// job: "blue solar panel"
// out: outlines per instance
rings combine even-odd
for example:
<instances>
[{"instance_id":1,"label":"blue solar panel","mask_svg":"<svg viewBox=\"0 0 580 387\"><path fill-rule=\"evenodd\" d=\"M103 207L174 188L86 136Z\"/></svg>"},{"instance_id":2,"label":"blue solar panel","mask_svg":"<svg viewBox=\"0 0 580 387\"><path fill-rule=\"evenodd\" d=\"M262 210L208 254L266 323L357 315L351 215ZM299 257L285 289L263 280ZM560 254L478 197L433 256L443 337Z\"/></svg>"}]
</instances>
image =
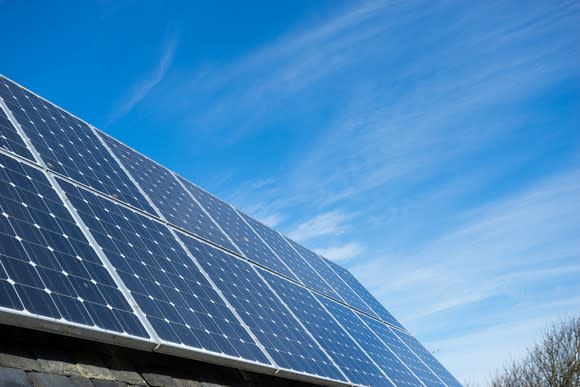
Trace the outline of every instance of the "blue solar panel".
<instances>
[{"instance_id":1,"label":"blue solar panel","mask_svg":"<svg viewBox=\"0 0 580 387\"><path fill-rule=\"evenodd\" d=\"M349 305L373 316L377 316L340 277L336 273L327 263L326 260L310 250L295 242L287 238L287 239L292 245L319 274L323 278L333 287L334 295L329 295L332 297Z\"/></svg>"},{"instance_id":2,"label":"blue solar panel","mask_svg":"<svg viewBox=\"0 0 580 387\"><path fill-rule=\"evenodd\" d=\"M345 332L341 327L320 304L309 291L269 272L261 271L262 275L293 312L313 335L329 355L346 375L352 383L371 386L392 385L366 355Z\"/></svg>"},{"instance_id":3,"label":"blue solar panel","mask_svg":"<svg viewBox=\"0 0 580 387\"><path fill-rule=\"evenodd\" d=\"M333 301L317 296L318 299L342 326L358 343L393 382L397 385L414 386L418 386L422 385L419 380L383 342L369 328L359 317L358 313Z\"/></svg>"},{"instance_id":4,"label":"blue solar panel","mask_svg":"<svg viewBox=\"0 0 580 387\"><path fill-rule=\"evenodd\" d=\"M169 170L150 160L117 141L105 135L101 134L104 140L116 156L145 192L167 221L205 239L230 250L235 251L234 247L225 236L188 193Z\"/></svg>"},{"instance_id":5,"label":"blue solar panel","mask_svg":"<svg viewBox=\"0 0 580 387\"><path fill-rule=\"evenodd\" d=\"M272 357L279 367L308 374L320 376L336 380L344 380L339 371L307 333L266 285L249 263L188 237L184 237L183 241L230 303Z\"/></svg>"},{"instance_id":6,"label":"blue solar panel","mask_svg":"<svg viewBox=\"0 0 580 387\"><path fill-rule=\"evenodd\" d=\"M0 95L48 167L54 171L123 201L143 210L152 211L145 199L101 143L87 124L8 80L0 75Z\"/></svg>"},{"instance_id":7,"label":"blue solar panel","mask_svg":"<svg viewBox=\"0 0 580 387\"><path fill-rule=\"evenodd\" d=\"M166 226L125 207L66 182L62 181L61 185L81 217L152 326L159 337L166 342L265 364L269 362L249 335L173 236Z\"/></svg>"},{"instance_id":8,"label":"blue solar panel","mask_svg":"<svg viewBox=\"0 0 580 387\"><path fill-rule=\"evenodd\" d=\"M35 168L21 163L0 153L0 306L25 314L60 320L63 324L70 323L78 324L90 329L98 329L114 333L145 338L149 337L143 326L113 279L81 231L44 174Z\"/></svg>"},{"instance_id":9,"label":"blue solar panel","mask_svg":"<svg viewBox=\"0 0 580 387\"><path fill-rule=\"evenodd\" d=\"M244 214L241 214L249 224L286 264L304 285L327 295L337 297L333 290L330 287L320 276L297 252L279 233L256 220Z\"/></svg>"},{"instance_id":10,"label":"blue solar panel","mask_svg":"<svg viewBox=\"0 0 580 387\"><path fill-rule=\"evenodd\" d=\"M447 386L453 386L460 387L461 385L441 364L416 338L412 336L399 331L396 331L397 336L429 367Z\"/></svg>"},{"instance_id":11,"label":"blue solar panel","mask_svg":"<svg viewBox=\"0 0 580 387\"><path fill-rule=\"evenodd\" d=\"M180 178L181 181L189 191L205 209L210 215L241 250L241 253L247 258L297 281L298 279L284 264L279 258L275 256L267 246L260 239L252 229L248 226L240 215L228 204L201 189L185 179Z\"/></svg>"},{"instance_id":12,"label":"blue solar panel","mask_svg":"<svg viewBox=\"0 0 580 387\"><path fill-rule=\"evenodd\" d=\"M371 308L379 318L386 322L398 327L404 329L401 323L392 316L386 309L363 285L346 269L332 262L327 260L327 262L333 269L350 288Z\"/></svg>"},{"instance_id":13,"label":"blue solar panel","mask_svg":"<svg viewBox=\"0 0 580 387\"><path fill-rule=\"evenodd\" d=\"M0 147L4 149L12 152L18 155L26 158L30 160L34 160L33 156L27 148L23 140L15 128L2 108L0 106Z\"/></svg>"},{"instance_id":14,"label":"blue solar panel","mask_svg":"<svg viewBox=\"0 0 580 387\"><path fill-rule=\"evenodd\" d=\"M421 379L427 386L439 386L443 385L439 379L421 361L397 336L391 328L380 322L364 316L360 316L363 320L387 346L393 350L397 355L417 377Z\"/></svg>"},{"instance_id":15,"label":"blue solar panel","mask_svg":"<svg viewBox=\"0 0 580 387\"><path fill-rule=\"evenodd\" d=\"M0 275L0 321L48 329L143 348L245 368L322 383L368 385L460 385L414 337L399 329L400 323L346 270L238 211L226 203L0 75Z\"/></svg>"}]
</instances>

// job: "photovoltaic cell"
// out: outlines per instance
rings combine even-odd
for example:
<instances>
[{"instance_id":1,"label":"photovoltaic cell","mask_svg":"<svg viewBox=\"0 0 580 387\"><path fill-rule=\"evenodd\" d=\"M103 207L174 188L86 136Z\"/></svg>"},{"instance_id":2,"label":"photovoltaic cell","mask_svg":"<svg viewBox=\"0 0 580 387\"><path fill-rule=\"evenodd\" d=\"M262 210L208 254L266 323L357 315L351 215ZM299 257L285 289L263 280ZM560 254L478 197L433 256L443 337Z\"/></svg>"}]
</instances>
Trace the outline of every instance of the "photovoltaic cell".
<instances>
[{"instance_id":1,"label":"photovoltaic cell","mask_svg":"<svg viewBox=\"0 0 580 387\"><path fill-rule=\"evenodd\" d=\"M228 204L199 188L187 180L180 178L181 181L187 189L198 201L240 249L242 254L247 258L297 281L298 279L283 263L280 259L275 256L248 225L244 221L237 211Z\"/></svg>"},{"instance_id":2,"label":"photovoltaic cell","mask_svg":"<svg viewBox=\"0 0 580 387\"><path fill-rule=\"evenodd\" d=\"M85 123L8 80L0 75L0 95L48 167L54 171L139 208L151 212L152 210L144 198L100 142L90 127Z\"/></svg>"},{"instance_id":3,"label":"photovoltaic cell","mask_svg":"<svg viewBox=\"0 0 580 387\"><path fill-rule=\"evenodd\" d=\"M363 385L375 386L392 385L380 371L352 340L312 295L309 291L271 273L261 270L262 276L268 281L270 285L285 301L287 305L313 335L329 355L346 375L352 383Z\"/></svg>"},{"instance_id":4,"label":"photovoltaic cell","mask_svg":"<svg viewBox=\"0 0 580 387\"><path fill-rule=\"evenodd\" d=\"M186 236L184 243L200 263L219 289L279 366L294 371L321 376L337 380L344 380L340 373L324 353L266 285L249 263Z\"/></svg>"},{"instance_id":5,"label":"photovoltaic cell","mask_svg":"<svg viewBox=\"0 0 580 387\"><path fill-rule=\"evenodd\" d=\"M201 208L191 197L170 171L134 151L128 147L109 137L101 134L102 137L112 151L149 197L167 221L205 239L230 250L235 251L234 247L227 238L209 218Z\"/></svg>"},{"instance_id":6,"label":"photovoltaic cell","mask_svg":"<svg viewBox=\"0 0 580 387\"><path fill-rule=\"evenodd\" d=\"M359 317L357 313L333 301L317 296L318 299L342 326L358 343L393 382L399 386L421 386L421 382L413 375L393 353L364 323Z\"/></svg>"},{"instance_id":7,"label":"photovoltaic cell","mask_svg":"<svg viewBox=\"0 0 580 387\"><path fill-rule=\"evenodd\" d=\"M17 132L13 125L8 118L6 114L2 108L0 108L0 147L17 154L30 160L33 160L33 157L20 136Z\"/></svg>"},{"instance_id":8,"label":"photovoltaic cell","mask_svg":"<svg viewBox=\"0 0 580 387\"><path fill-rule=\"evenodd\" d=\"M306 262L279 233L257 221L249 216L241 214L249 224L286 264L304 285L328 295L337 297L329 286Z\"/></svg>"},{"instance_id":9,"label":"photovoltaic cell","mask_svg":"<svg viewBox=\"0 0 580 387\"><path fill-rule=\"evenodd\" d=\"M125 207L62 180L62 187L107 257L156 332L163 341L191 348L267 364L269 362L249 335L173 236L166 226Z\"/></svg>"},{"instance_id":10,"label":"photovoltaic cell","mask_svg":"<svg viewBox=\"0 0 580 387\"><path fill-rule=\"evenodd\" d=\"M380 322L367 317L368 316L360 316L365 323L373 330L388 347L392 349L403 362L407 365L410 370L428 386L440 386L444 385L420 360L397 336L391 328Z\"/></svg>"},{"instance_id":11,"label":"photovoltaic cell","mask_svg":"<svg viewBox=\"0 0 580 387\"><path fill-rule=\"evenodd\" d=\"M290 239L286 238L302 256L319 274L323 278L333 287L334 293L336 295L328 295L349 305L373 316L377 316L358 296L335 272L327 263L326 260L315 253Z\"/></svg>"},{"instance_id":12,"label":"photovoltaic cell","mask_svg":"<svg viewBox=\"0 0 580 387\"><path fill-rule=\"evenodd\" d=\"M114 333L145 338L149 337L133 310L93 249L88 242L43 172L0 153L0 306L32 315L60 320L64 323L73 323Z\"/></svg>"},{"instance_id":13,"label":"photovoltaic cell","mask_svg":"<svg viewBox=\"0 0 580 387\"><path fill-rule=\"evenodd\" d=\"M346 284L348 284L356 293L375 313L380 319L397 327L404 329L401 323L392 316L386 309L348 270L332 262L327 260L327 262Z\"/></svg>"},{"instance_id":14,"label":"photovoltaic cell","mask_svg":"<svg viewBox=\"0 0 580 387\"><path fill-rule=\"evenodd\" d=\"M449 386L453 386L460 387L461 385L441 364L416 338L412 336L399 331L395 332L399 338L440 378L443 382Z\"/></svg>"}]
</instances>

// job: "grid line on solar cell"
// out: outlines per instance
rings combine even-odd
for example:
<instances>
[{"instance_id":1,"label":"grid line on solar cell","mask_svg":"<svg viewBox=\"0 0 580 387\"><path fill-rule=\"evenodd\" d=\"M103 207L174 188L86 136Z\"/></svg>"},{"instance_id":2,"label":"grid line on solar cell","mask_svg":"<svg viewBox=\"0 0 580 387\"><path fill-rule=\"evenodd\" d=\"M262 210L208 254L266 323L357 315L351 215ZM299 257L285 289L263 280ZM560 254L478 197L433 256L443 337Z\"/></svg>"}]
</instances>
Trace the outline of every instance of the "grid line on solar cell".
<instances>
[{"instance_id":1,"label":"grid line on solar cell","mask_svg":"<svg viewBox=\"0 0 580 387\"><path fill-rule=\"evenodd\" d=\"M296 251L292 247L278 232L264 225L258 221L239 211L240 214L249 225L264 242L296 276L302 284L313 289L332 297L338 297L329 286Z\"/></svg>"},{"instance_id":2,"label":"grid line on solar cell","mask_svg":"<svg viewBox=\"0 0 580 387\"><path fill-rule=\"evenodd\" d=\"M346 381L339 371L332 363L308 332L300 324L256 272L252 264L189 237L184 237L183 241L189 250L202 266L234 308L254 333L258 339L274 359L278 366L293 371L341 381Z\"/></svg>"},{"instance_id":3,"label":"grid line on solar cell","mask_svg":"<svg viewBox=\"0 0 580 387\"><path fill-rule=\"evenodd\" d=\"M327 260L326 261L336 273L376 314L381 320L403 330L404 328L401 323L389 312L386 309L358 280L352 273L343 267L331 261Z\"/></svg>"},{"instance_id":4,"label":"grid line on solar cell","mask_svg":"<svg viewBox=\"0 0 580 387\"><path fill-rule=\"evenodd\" d=\"M298 279L284 264L279 258L275 256L259 237L255 233L244 221L243 219L233 207L181 177L178 177L186 188L211 217L231 239L235 245L240 249L243 256L259 264L278 272L283 275L298 282Z\"/></svg>"},{"instance_id":5,"label":"grid line on solar cell","mask_svg":"<svg viewBox=\"0 0 580 387\"><path fill-rule=\"evenodd\" d=\"M455 378L416 338L403 332L395 332L398 338L444 383L448 386L459 387L462 385Z\"/></svg>"},{"instance_id":6,"label":"grid line on solar cell","mask_svg":"<svg viewBox=\"0 0 580 387\"><path fill-rule=\"evenodd\" d=\"M5 103L2 97L0 97L0 147L30 160L34 160L24 141L9 118L6 112L9 112L8 108Z\"/></svg>"},{"instance_id":7,"label":"grid line on solar cell","mask_svg":"<svg viewBox=\"0 0 580 387\"><path fill-rule=\"evenodd\" d=\"M345 374L353 383L373 386L390 385L390 383L372 361L350 337L345 331L307 290L269 272L260 270L262 275L279 296L283 298L286 303L298 317Z\"/></svg>"},{"instance_id":8,"label":"grid line on solar cell","mask_svg":"<svg viewBox=\"0 0 580 387\"><path fill-rule=\"evenodd\" d=\"M320 277L324 279L339 297L339 301L341 301L352 307L370 315L376 318L376 314L364 302L331 268L322 257L303 246L286 237L286 239L317 272L319 273Z\"/></svg>"},{"instance_id":9,"label":"grid line on solar cell","mask_svg":"<svg viewBox=\"0 0 580 387\"><path fill-rule=\"evenodd\" d=\"M397 355L418 378L423 381L423 383L429 386L440 386L444 385L440 379L425 365L415 353L402 342L390 327L375 320L369 318L365 316L361 316L361 318L381 340L386 345L394 351Z\"/></svg>"},{"instance_id":10,"label":"grid line on solar cell","mask_svg":"<svg viewBox=\"0 0 580 387\"><path fill-rule=\"evenodd\" d=\"M230 310L172 235L165 225L124 206L62 180L63 189L113 266L161 340L166 343L188 348L195 351L206 352L270 366L267 359Z\"/></svg>"},{"instance_id":11,"label":"grid line on solar cell","mask_svg":"<svg viewBox=\"0 0 580 387\"><path fill-rule=\"evenodd\" d=\"M365 351L368 355L383 372L386 375L397 385L406 386L422 386L423 383L393 352L359 317L359 313L330 300L317 297L323 306Z\"/></svg>"},{"instance_id":12,"label":"grid line on solar cell","mask_svg":"<svg viewBox=\"0 0 580 387\"><path fill-rule=\"evenodd\" d=\"M150 199L149 204L167 221L173 225L184 229L200 237L230 250L234 250L233 246L222 232L191 197L178 181L171 171L103 133L95 133L111 152L128 175L134 179L134 184L141 188L143 196Z\"/></svg>"},{"instance_id":13,"label":"grid line on solar cell","mask_svg":"<svg viewBox=\"0 0 580 387\"><path fill-rule=\"evenodd\" d=\"M5 78L0 75L0 94L12 114L48 168L58 173L146 211L152 210L125 174L119 172L117 164L95 136L88 124L33 93Z\"/></svg>"},{"instance_id":14,"label":"grid line on solar cell","mask_svg":"<svg viewBox=\"0 0 580 387\"><path fill-rule=\"evenodd\" d=\"M75 221L46 175L36 168L0 153L0 268L0 306L60 321L64 324L71 323L89 328L148 340L149 336L130 305Z\"/></svg>"}]
</instances>

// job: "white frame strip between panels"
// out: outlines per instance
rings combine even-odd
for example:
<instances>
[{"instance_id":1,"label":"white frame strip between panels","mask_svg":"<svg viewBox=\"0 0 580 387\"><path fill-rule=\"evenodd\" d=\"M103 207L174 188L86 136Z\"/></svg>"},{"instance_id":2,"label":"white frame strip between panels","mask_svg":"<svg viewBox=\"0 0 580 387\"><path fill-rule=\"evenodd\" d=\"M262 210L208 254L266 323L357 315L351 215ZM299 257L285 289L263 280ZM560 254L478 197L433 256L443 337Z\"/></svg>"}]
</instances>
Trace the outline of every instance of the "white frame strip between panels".
<instances>
[{"instance_id":1,"label":"white frame strip between panels","mask_svg":"<svg viewBox=\"0 0 580 387\"><path fill-rule=\"evenodd\" d=\"M157 213L160 219L166 222L165 223L166 227L177 242L212 287L214 290L237 319L240 324L246 331L274 367L279 368L275 361L265 349L261 342L257 338L246 324L241 318L237 312L223 294L189 250L175 231L162 213L152 200L113 152L98 134L94 127L89 125L96 137L119 165L148 203Z\"/></svg>"}]
</instances>

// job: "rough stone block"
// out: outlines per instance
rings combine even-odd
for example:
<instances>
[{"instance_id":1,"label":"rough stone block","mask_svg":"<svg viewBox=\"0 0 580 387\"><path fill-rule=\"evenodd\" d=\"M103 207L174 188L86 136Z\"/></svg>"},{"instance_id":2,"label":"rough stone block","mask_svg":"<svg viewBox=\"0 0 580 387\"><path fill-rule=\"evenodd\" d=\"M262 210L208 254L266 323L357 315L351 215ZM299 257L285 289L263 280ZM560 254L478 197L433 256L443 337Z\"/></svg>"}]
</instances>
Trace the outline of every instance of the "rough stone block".
<instances>
[{"instance_id":1,"label":"rough stone block","mask_svg":"<svg viewBox=\"0 0 580 387\"><path fill-rule=\"evenodd\" d=\"M39 371L40 367L36 359L29 357L22 353L17 354L15 353L0 353L0 365L5 367L10 368L20 369L26 371Z\"/></svg>"},{"instance_id":2,"label":"rough stone block","mask_svg":"<svg viewBox=\"0 0 580 387\"><path fill-rule=\"evenodd\" d=\"M39 370L45 373L55 374L68 376L71 375L78 375L79 373L75 365L61 360L43 359L39 358L37 361L39 365Z\"/></svg>"},{"instance_id":3,"label":"rough stone block","mask_svg":"<svg viewBox=\"0 0 580 387\"><path fill-rule=\"evenodd\" d=\"M153 387L177 387L175 381L170 377L166 375L162 375L153 373L142 373L142 376L149 385Z\"/></svg>"},{"instance_id":4,"label":"rough stone block","mask_svg":"<svg viewBox=\"0 0 580 387\"><path fill-rule=\"evenodd\" d=\"M99 366L89 364L77 363L76 366L79 375L89 379L93 379L114 381L115 378L109 369Z\"/></svg>"},{"instance_id":5,"label":"rough stone block","mask_svg":"<svg viewBox=\"0 0 580 387\"><path fill-rule=\"evenodd\" d=\"M146 384L144 380L141 375L134 371L120 370L110 369L111 372L117 381L124 382L131 385L144 385Z\"/></svg>"},{"instance_id":6,"label":"rough stone block","mask_svg":"<svg viewBox=\"0 0 580 387\"><path fill-rule=\"evenodd\" d=\"M105 380L93 380L93 383L95 387L128 387L127 383L117 381Z\"/></svg>"},{"instance_id":7,"label":"rough stone block","mask_svg":"<svg viewBox=\"0 0 580 387\"><path fill-rule=\"evenodd\" d=\"M33 372L28 373L28 378L34 387L74 387L70 381L68 377L61 375L49 374Z\"/></svg>"},{"instance_id":8,"label":"rough stone block","mask_svg":"<svg viewBox=\"0 0 580 387\"><path fill-rule=\"evenodd\" d=\"M202 386L200 382L192 380L182 379L174 378L174 381L177 386L178 387L200 387Z\"/></svg>"},{"instance_id":9,"label":"rough stone block","mask_svg":"<svg viewBox=\"0 0 580 387\"><path fill-rule=\"evenodd\" d=\"M71 384L75 387L94 387L94 386L90 379L85 378L77 375L73 375L69 377Z\"/></svg>"},{"instance_id":10,"label":"rough stone block","mask_svg":"<svg viewBox=\"0 0 580 387\"><path fill-rule=\"evenodd\" d=\"M30 387L31 385L29 381L25 372L21 370L12 368L6 368L0 367L0 386L13 387Z\"/></svg>"}]
</instances>

